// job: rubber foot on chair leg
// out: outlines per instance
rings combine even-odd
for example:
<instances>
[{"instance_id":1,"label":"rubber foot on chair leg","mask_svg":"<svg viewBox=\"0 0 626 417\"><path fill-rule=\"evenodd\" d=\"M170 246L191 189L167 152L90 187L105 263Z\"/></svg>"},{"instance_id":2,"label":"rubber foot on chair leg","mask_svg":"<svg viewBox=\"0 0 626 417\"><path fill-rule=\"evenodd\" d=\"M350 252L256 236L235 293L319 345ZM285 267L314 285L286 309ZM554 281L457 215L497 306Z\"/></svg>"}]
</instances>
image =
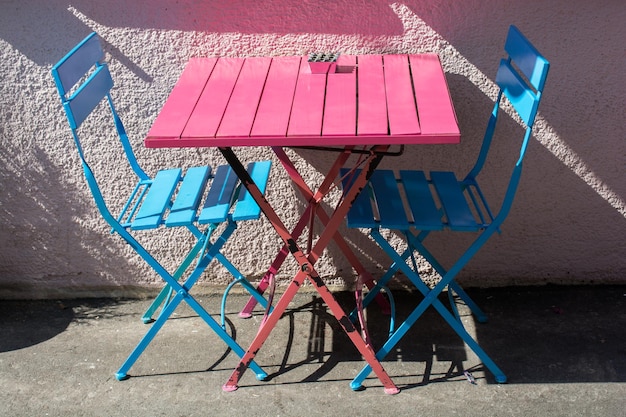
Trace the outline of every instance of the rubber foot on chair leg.
<instances>
[{"instance_id":1,"label":"rubber foot on chair leg","mask_svg":"<svg viewBox=\"0 0 626 417\"><path fill-rule=\"evenodd\" d=\"M261 372L256 374L256 379L259 381L264 381L268 379L268 377L267 373L263 372Z\"/></svg>"},{"instance_id":2,"label":"rubber foot on chair leg","mask_svg":"<svg viewBox=\"0 0 626 417\"><path fill-rule=\"evenodd\" d=\"M144 324L150 324L154 322L155 320L151 317L143 317L142 320Z\"/></svg>"},{"instance_id":3,"label":"rubber foot on chair leg","mask_svg":"<svg viewBox=\"0 0 626 417\"><path fill-rule=\"evenodd\" d=\"M506 383L507 381L507 377L504 375L496 375L495 377L495 381L498 383Z\"/></svg>"},{"instance_id":4,"label":"rubber foot on chair leg","mask_svg":"<svg viewBox=\"0 0 626 417\"><path fill-rule=\"evenodd\" d=\"M130 378L130 375L123 373L116 373L116 378L118 381L122 381L126 380Z\"/></svg>"},{"instance_id":5,"label":"rubber foot on chair leg","mask_svg":"<svg viewBox=\"0 0 626 417\"><path fill-rule=\"evenodd\" d=\"M350 388L354 391L364 391L365 389L365 388L362 384L358 383L356 383L352 382L351 384L350 382Z\"/></svg>"},{"instance_id":6,"label":"rubber foot on chair leg","mask_svg":"<svg viewBox=\"0 0 626 417\"><path fill-rule=\"evenodd\" d=\"M238 386L236 385L232 385L226 384L222 386L222 390L225 392L232 392L237 390L238 388Z\"/></svg>"},{"instance_id":7,"label":"rubber foot on chair leg","mask_svg":"<svg viewBox=\"0 0 626 417\"><path fill-rule=\"evenodd\" d=\"M247 319L252 317L252 314L250 313L244 312L240 312L238 315L240 318Z\"/></svg>"}]
</instances>

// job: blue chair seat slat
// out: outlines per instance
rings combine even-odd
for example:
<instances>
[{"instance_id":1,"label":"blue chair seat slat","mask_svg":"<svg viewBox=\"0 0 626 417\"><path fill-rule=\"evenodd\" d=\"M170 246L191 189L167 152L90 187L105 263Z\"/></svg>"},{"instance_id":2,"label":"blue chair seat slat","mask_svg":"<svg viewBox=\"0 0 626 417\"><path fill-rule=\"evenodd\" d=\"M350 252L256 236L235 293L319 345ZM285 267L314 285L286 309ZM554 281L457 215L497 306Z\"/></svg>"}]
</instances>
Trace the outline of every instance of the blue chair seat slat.
<instances>
[{"instance_id":1,"label":"blue chair seat slat","mask_svg":"<svg viewBox=\"0 0 626 417\"><path fill-rule=\"evenodd\" d=\"M443 230L442 213L437 207L433 199L429 184L423 171L415 171L401 170L400 174L414 222L414 226L419 230Z\"/></svg>"},{"instance_id":2,"label":"blue chair seat slat","mask_svg":"<svg viewBox=\"0 0 626 417\"><path fill-rule=\"evenodd\" d=\"M371 186L368 182L365 189L361 192L353 203L347 216L347 225L351 228L371 228L378 227L378 222L375 220L372 207L371 199L372 193ZM340 172L343 189L347 191L351 188L353 178L359 174L360 170L355 170L354 174L350 174L348 169L342 169Z\"/></svg>"},{"instance_id":3,"label":"blue chair seat slat","mask_svg":"<svg viewBox=\"0 0 626 417\"><path fill-rule=\"evenodd\" d=\"M131 225L131 229L137 230L157 228L161 223L166 209L170 207L171 198L181 177L182 173L181 169L160 170L156 175Z\"/></svg>"},{"instance_id":4,"label":"blue chair seat slat","mask_svg":"<svg viewBox=\"0 0 626 417\"><path fill-rule=\"evenodd\" d=\"M171 227L191 225L195 222L202 195L207 183L211 168L207 166L189 168L183 179L175 199L165 223L166 227Z\"/></svg>"},{"instance_id":5,"label":"blue chair seat slat","mask_svg":"<svg viewBox=\"0 0 626 417\"><path fill-rule=\"evenodd\" d=\"M238 178L230 166L223 165L218 167L202 210L197 221L202 224L223 222L227 219L228 213L233 200L233 196L238 180Z\"/></svg>"},{"instance_id":6,"label":"blue chair seat slat","mask_svg":"<svg viewBox=\"0 0 626 417\"><path fill-rule=\"evenodd\" d=\"M479 230L479 227L464 195L463 189L457 180L454 172L431 172L430 175L447 218L447 225L450 229L462 231Z\"/></svg>"},{"instance_id":7,"label":"blue chair seat slat","mask_svg":"<svg viewBox=\"0 0 626 417\"><path fill-rule=\"evenodd\" d=\"M250 193L243 186L240 191L239 199L235 207L233 214L233 220L238 221L258 219L260 215L260 208ZM259 189L261 193L265 193L266 188L269 177L271 165L271 161L252 162L248 166L248 171L251 177Z\"/></svg>"},{"instance_id":8,"label":"blue chair seat slat","mask_svg":"<svg viewBox=\"0 0 626 417\"><path fill-rule=\"evenodd\" d=\"M107 66L101 66L93 73L89 77L85 82L69 99L64 105L69 107L68 116L73 115L69 117L71 127L75 128L79 127L86 118L93 110L106 96L113 86L113 81Z\"/></svg>"},{"instance_id":9,"label":"blue chair seat slat","mask_svg":"<svg viewBox=\"0 0 626 417\"><path fill-rule=\"evenodd\" d=\"M396 178L393 171L389 170L376 170L370 178L370 182L374 191L375 203L378 209L380 225L382 227L393 229L407 229L409 225L404 206Z\"/></svg>"},{"instance_id":10,"label":"blue chair seat slat","mask_svg":"<svg viewBox=\"0 0 626 417\"><path fill-rule=\"evenodd\" d=\"M526 125L532 120L534 120L537 110L539 101L536 95L506 60L502 60L496 76L496 82L515 108Z\"/></svg>"}]
</instances>

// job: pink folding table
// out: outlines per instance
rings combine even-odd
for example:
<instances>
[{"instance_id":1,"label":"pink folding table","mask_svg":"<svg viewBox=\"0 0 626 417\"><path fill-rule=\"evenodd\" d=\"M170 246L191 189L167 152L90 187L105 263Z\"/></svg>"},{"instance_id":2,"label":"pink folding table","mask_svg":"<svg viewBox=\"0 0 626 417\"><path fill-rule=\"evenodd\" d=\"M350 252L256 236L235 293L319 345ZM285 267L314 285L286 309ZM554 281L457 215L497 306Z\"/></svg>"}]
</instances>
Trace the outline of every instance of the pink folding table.
<instances>
[{"instance_id":1,"label":"pink folding table","mask_svg":"<svg viewBox=\"0 0 626 417\"><path fill-rule=\"evenodd\" d=\"M269 269L262 284L275 273L290 252L299 266L289 285L261 326L257 335L224 387L228 392L237 389L240 378L305 280L309 280L358 350L373 370L389 395L399 391L377 359L367 337L360 334L317 273L314 265L329 243L335 241L362 281L370 287L372 279L338 231L350 207L383 157L394 153L395 145L460 143L460 133L444 73L437 54L341 56L329 73L312 73L306 57L200 58L190 60L145 139L148 148L183 147L218 147L272 224L284 245ZM289 230L249 176L232 147L267 146L271 147L297 188L309 203L294 229ZM317 189L312 190L285 151L283 147L311 147L337 150L336 159ZM341 168L355 158L352 185L344 194L332 213L327 213L319 204L337 183ZM310 230L307 247L302 249L296 241L306 227ZM322 224L322 231L313 243L313 224L315 218ZM242 314L249 314L251 306L247 305Z\"/></svg>"}]
</instances>

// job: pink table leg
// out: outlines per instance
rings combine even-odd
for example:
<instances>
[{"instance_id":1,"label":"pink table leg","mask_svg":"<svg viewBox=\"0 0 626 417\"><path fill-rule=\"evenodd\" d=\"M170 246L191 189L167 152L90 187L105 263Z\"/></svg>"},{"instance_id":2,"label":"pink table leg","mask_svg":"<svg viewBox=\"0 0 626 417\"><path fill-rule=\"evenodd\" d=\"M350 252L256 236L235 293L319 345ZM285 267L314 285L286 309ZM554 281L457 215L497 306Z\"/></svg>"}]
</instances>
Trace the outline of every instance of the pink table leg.
<instances>
[{"instance_id":1,"label":"pink table leg","mask_svg":"<svg viewBox=\"0 0 626 417\"><path fill-rule=\"evenodd\" d=\"M326 228L330 217L318 203L331 188L336 177L351 155L350 149L343 151L337 158L317 192L313 192L303 179L283 149L279 147L272 147L274 151L292 180L310 204L291 233L294 239L298 239L307 223L307 218L311 216L311 208ZM338 232L332 237L348 261L355 270L359 278L370 290L376 285L370 273L365 269L344 239ZM264 276L256 290L262 293L267 289L271 276L277 273L286 258L288 251L287 247L283 246L268 271ZM248 319L257 303L255 297L251 297L238 316ZM378 294L375 299L384 314L390 314L390 307L388 302L382 294ZM313 232L309 229L310 240Z\"/></svg>"},{"instance_id":2,"label":"pink table leg","mask_svg":"<svg viewBox=\"0 0 626 417\"><path fill-rule=\"evenodd\" d=\"M267 217L299 265L299 270L278 302L274 310L260 328L255 338L235 369L227 382L222 388L226 391L232 391L237 389L239 380L271 332L302 284L305 278L309 279L348 336L383 384L387 394L394 394L400 392L375 356L374 350L358 334L354 326L314 268L314 264L323 250L334 237L351 204L368 180L367 173L372 171L377 165L382 157L374 155L370 155L361 173L355 181L353 186L327 223L325 228L308 256L304 254L293 237L251 179L231 148L219 148L222 153Z\"/></svg>"}]
</instances>

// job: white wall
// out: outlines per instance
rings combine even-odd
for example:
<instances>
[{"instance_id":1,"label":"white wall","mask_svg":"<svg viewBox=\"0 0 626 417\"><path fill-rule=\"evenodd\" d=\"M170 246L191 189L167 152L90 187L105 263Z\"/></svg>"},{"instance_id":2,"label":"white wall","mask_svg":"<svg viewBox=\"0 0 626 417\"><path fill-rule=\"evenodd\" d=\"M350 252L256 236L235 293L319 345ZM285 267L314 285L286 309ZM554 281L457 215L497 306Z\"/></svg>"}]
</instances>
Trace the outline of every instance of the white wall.
<instances>
[{"instance_id":1,"label":"white wall","mask_svg":"<svg viewBox=\"0 0 626 417\"><path fill-rule=\"evenodd\" d=\"M501 234L493 239L460 276L466 285L501 285L535 283L590 283L625 282L626 274L626 149L624 129L626 9L622 1L558 1L469 0L465 1L417 0L400 2L328 0L304 1L289 0L245 1L146 0L95 2L84 0L1 0L0 5L0 140L0 297L42 297L84 295L137 295L160 282L118 238L109 235L87 193L69 131L49 71L52 65L92 30L100 33L116 83L115 99L141 162L149 173L167 165L215 164L224 162L215 150L144 150L142 140L189 57L224 55L233 56L303 54L313 50L338 50L344 53L438 52L443 59L463 136L460 146L414 146L400 158L384 160L383 166L408 167L457 167L461 173L473 162L494 96L493 79L509 23L517 25L552 63L537 125L517 200ZM252 278L262 275L279 245L266 220L237 231L227 250L237 265ZM114 202L127 190L112 185L125 177L121 156L110 147L103 120L97 119L86 129L99 168ZM495 197L509 171L507 158L517 145L504 137L521 135L512 121L505 120L483 182ZM293 202L294 191L276 164L269 193L289 223L302 207ZM331 283L352 282L351 270L332 246L317 267ZM381 252L358 231L344 231L348 240L357 244L366 264L376 276L387 262ZM173 254L170 242L164 239L154 244L161 247L165 266L174 267L189 242L185 236L169 236L184 240ZM326 154L299 152L300 163L309 165L312 179L331 162ZM229 279L221 267L211 267L200 282L208 289ZM266 149L250 149L241 154L250 159L272 156ZM447 254L461 249L447 239L437 244Z\"/></svg>"}]
</instances>

